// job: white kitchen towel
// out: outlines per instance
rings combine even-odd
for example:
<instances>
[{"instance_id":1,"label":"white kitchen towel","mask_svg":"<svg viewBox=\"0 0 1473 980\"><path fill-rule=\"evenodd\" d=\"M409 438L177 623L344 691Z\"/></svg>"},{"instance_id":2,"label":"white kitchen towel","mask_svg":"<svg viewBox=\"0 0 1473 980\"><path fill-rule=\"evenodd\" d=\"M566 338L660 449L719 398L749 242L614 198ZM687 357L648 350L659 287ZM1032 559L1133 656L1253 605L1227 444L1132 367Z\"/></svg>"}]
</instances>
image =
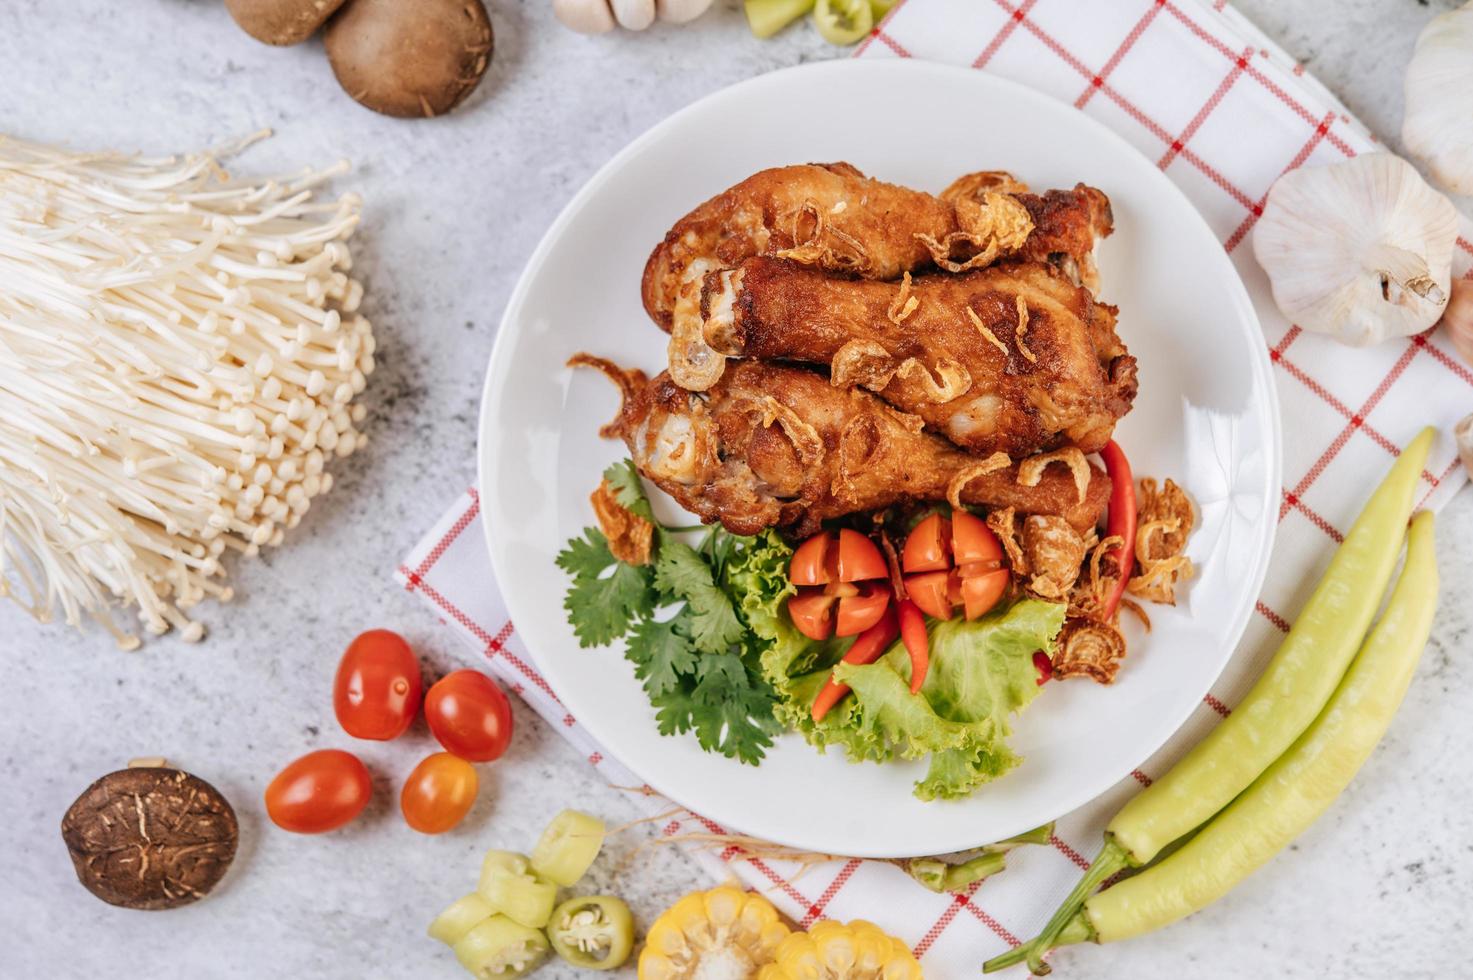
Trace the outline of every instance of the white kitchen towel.
<instances>
[{"instance_id":1,"label":"white kitchen towel","mask_svg":"<svg viewBox=\"0 0 1473 980\"><path fill-rule=\"evenodd\" d=\"M1012 853L1007 871L960 895L932 895L888 862L848 860L808 868L753 856L734 846L698 854L718 878L737 873L803 926L822 918L870 918L910 943L932 977L972 976L982 960L1035 933L1096 850L1105 821L1131 793L1166 768L1236 704L1258 673L1372 485L1404 444L1425 424L1446 430L1473 407L1473 374L1435 333L1355 351L1298 329L1279 315L1247 242L1272 181L1294 166L1332 162L1377 149L1374 138L1326 91L1230 7L1191 0L1020 0L901 0L857 51L860 57L914 57L974 66L1017 80L1079 107L1129 140L1181 187L1219 236L1248 287L1264 329L1284 419L1284 479L1274 560L1252 622L1234 658L1195 714L1162 750L1111 791L1059 821L1050 847L1026 847ZM522 647L497 591L479 524L479 499L474 488L465 494L396 571L401 585L431 603L497 675L581 750L614 786L638 786L638 779L603 752L559 702ZM1465 480L1449 438L1442 438L1423 476L1423 506L1443 504ZM663 832L725 832L707 819L681 811L664 822ZM1457 252L1457 274L1466 274L1473 251L1467 222ZM671 813L671 803L649 792L649 813Z\"/></svg>"}]
</instances>

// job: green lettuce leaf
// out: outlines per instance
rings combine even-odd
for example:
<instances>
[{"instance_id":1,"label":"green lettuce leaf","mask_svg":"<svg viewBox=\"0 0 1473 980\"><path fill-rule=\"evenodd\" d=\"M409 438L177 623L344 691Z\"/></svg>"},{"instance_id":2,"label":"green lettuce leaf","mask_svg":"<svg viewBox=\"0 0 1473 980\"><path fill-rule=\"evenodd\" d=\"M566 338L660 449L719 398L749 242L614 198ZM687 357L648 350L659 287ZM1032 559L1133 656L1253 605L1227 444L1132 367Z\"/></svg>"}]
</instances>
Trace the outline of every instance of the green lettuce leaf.
<instances>
[{"instance_id":1,"label":"green lettuce leaf","mask_svg":"<svg viewBox=\"0 0 1473 980\"><path fill-rule=\"evenodd\" d=\"M1035 650L1048 649L1064 621L1063 605L1025 599L977 621L930 622L930 667L919 698L909 693L909 657L898 641L874 665L837 664L848 641L812 642L797 633L780 609L766 622L771 643L761 655L762 674L779 694L778 716L820 748L839 746L852 761L883 761L929 757L929 772L915 787L921 799L959 798L1012 769L1022 760L1006 745L1012 715L1026 707L1039 692L1032 657ZM830 673L853 689L853 695L839 704L818 725L812 722L808 709Z\"/></svg>"}]
</instances>

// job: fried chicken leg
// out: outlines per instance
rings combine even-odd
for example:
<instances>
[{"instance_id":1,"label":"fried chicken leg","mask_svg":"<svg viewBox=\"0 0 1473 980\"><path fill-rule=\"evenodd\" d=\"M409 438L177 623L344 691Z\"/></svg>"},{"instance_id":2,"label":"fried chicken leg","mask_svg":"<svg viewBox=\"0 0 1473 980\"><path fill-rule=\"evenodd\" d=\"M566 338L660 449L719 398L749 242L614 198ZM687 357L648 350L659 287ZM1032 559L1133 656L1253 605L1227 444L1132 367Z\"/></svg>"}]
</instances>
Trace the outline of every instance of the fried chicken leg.
<instances>
[{"instance_id":1,"label":"fried chicken leg","mask_svg":"<svg viewBox=\"0 0 1473 980\"><path fill-rule=\"evenodd\" d=\"M1088 188L1034 195L1007 174L991 172L959 178L941 197L868 178L847 163L779 167L759 172L696 208L673 226L648 259L642 281L643 305L657 324L671 333L670 358L671 372L679 383L698 391L718 379L723 363L704 346L695 313L701 276L712 270L732 267L755 255L776 255L829 271L871 280L895 280L904 273L938 266L953 272L984 266L1021 250L1057 263L1076 274L1093 275L1094 237L1110 233L1109 202L1101 192Z\"/></svg>"},{"instance_id":2,"label":"fried chicken leg","mask_svg":"<svg viewBox=\"0 0 1473 980\"><path fill-rule=\"evenodd\" d=\"M783 526L802 536L814 532L823 520L879 509L908 500L955 500L1031 514L1059 515L1082 532L1093 526L1109 501L1109 479L1077 454L1076 468L1054 465L1014 464L1002 458L983 461L920 429L919 420L891 408L866 390L838 390L819 374L797 367L749 361L734 364L706 394L688 393L663 373L651 380L638 370L625 370L602 358L580 353L568 363L599 368L620 387L624 399L618 416L601 434L624 439L640 472L708 524L719 521L736 534L754 534L766 527Z\"/></svg>"},{"instance_id":3,"label":"fried chicken leg","mask_svg":"<svg viewBox=\"0 0 1473 980\"><path fill-rule=\"evenodd\" d=\"M926 427L973 452L1003 452L1015 458L1071 443L1086 452L1098 451L1110 439L1115 423L1129 411L1136 389L1135 361L1115 333L1115 312L1046 264L1013 262L956 275L929 274L897 284L840 279L783 259L759 257L706 276L701 303L705 340L718 355L803 362L828 368L834 387L866 387L897 408L924 420Z\"/></svg>"}]
</instances>

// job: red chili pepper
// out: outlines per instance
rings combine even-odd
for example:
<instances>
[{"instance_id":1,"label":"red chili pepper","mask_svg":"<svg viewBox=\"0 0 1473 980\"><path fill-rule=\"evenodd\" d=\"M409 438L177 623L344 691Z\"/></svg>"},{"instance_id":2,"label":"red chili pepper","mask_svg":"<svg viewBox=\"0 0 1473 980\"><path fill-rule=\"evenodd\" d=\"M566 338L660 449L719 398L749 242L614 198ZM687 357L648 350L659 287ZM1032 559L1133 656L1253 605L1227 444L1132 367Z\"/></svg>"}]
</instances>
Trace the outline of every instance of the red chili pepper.
<instances>
[{"instance_id":1,"label":"red chili pepper","mask_svg":"<svg viewBox=\"0 0 1473 980\"><path fill-rule=\"evenodd\" d=\"M1129 463L1119 445L1112 440L1100 452L1113 486L1108 509L1107 536L1120 536L1123 540L1122 546L1111 552L1120 570L1119 577L1105 601L1102 618L1108 622L1114 618L1134 567L1134 559L1137 524L1137 508L1135 484Z\"/></svg>"},{"instance_id":2,"label":"red chili pepper","mask_svg":"<svg viewBox=\"0 0 1473 980\"><path fill-rule=\"evenodd\" d=\"M928 641L923 613L913 601L906 599L900 602L898 610L899 629L901 637L910 657L912 677L910 687L911 695L919 694L927 675L929 664Z\"/></svg>"},{"instance_id":3,"label":"red chili pepper","mask_svg":"<svg viewBox=\"0 0 1473 980\"><path fill-rule=\"evenodd\" d=\"M1033 653L1033 662L1038 674L1036 685L1041 686L1049 681L1053 674L1053 668L1051 660L1046 653L1040 650Z\"/></svg>"},{"instance_id":4,"label":"red chili pepper","mask_svg":"<svg viewBox=\"0 0 1473 980\"><path fill-rule=\"evenodd\" d=\"M892 605L878 623L859 635L843 658L843 662L860 665L873 663L887 650L899 634L896 614ZM811 711L811 715L815 723L820 721L832 708L850 692L849 686L839 683L831 676L815 699Z\"/></svg>"}]
</instances>

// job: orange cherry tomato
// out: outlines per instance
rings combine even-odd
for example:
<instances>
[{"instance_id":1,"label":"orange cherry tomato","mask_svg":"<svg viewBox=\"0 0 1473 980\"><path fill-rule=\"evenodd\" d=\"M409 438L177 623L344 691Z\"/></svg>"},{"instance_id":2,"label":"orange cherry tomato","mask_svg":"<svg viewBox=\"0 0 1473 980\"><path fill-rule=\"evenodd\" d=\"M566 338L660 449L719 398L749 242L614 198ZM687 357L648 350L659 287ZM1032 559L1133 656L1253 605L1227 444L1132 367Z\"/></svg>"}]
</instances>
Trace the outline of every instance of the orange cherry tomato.
<instances>
[{"instance_id":1,"label":"orange cherry tomato","mask_svg":"<svg viewBox=\"0 0 1473 980\"><path fill-rule=\"evenodd\" d=\"M949 548L951 533L948 521L939 513L932 513L921 521L908 535L902 549L901 564L905 572L929 572L944 571L952 566Z\"/></svg>"},{"instance_id":2,"label":"orange cherry tomato","mask_svg":"<svg viewBox=\"0 0 1473 980\"><path fill-rule=\"evenodd\" d=\"M951 616L954 603L949 593L950 580L953 576L949 571L941 570L906 576L905 585L908 598L925 613L937 619L948 620Z\"/></svg>"},{"instance_id":3,"label":"orange cherry tomato","mask_svg":"<svg viewBox=\"0 0 1473 980\"><path fill-rule=\"evenodd\" d=\"M365 632L352 641L341 659L334 682L333 697L335 713L340 724L348 734L360 739L389 740L397 737L409 727L420 705L422 684L419 665L409 644L399 635L387 630L378 629Z\"/></svg>"},{"instance_id":4,"label":"orange cherry tomato","mask_svg":"<svg viewBox=\"0 0 1473 980\"><path fill-rule=\"evenodd\" d=\"M1011 577L1008 569L998 569L970 575L963 569L960 589L965 618L969 621L979 618L992 609L1007 591Z\"/></svg>"},{"instance_id":5,"label":"orange cherry tomato","mask_svg":"<svg viewBox=\"0 0 1473 980\"><path fill-rule=\"evenodd\" d=\"M815 640L825 640L832 634L834 629L833 612L834 597L819 591L799 593L789 598L787 608L796 628L804 635Z\"/></svg>"},{"instance_id":6,"label":"orange cherry tomato","mask_svg":"<svg viewBox=\"0 0 1473 980\"><path fill-rule=\"evenodd\" d=\"M800 586L814 586L827 584L831 580L826 560L831 536L821 532L810 537L795 551L790 563L789 577L793 584Z\"/></svg>"},{"instance_id":7,"label":"orange cherry tomato","mask_svg":"<svg viewBox=\"0 0 1473 980\"><path fill-rule=\"evenodd\" d=\"M958 567L977 562L1001 562L1004 557L1002 545L996 535L982 519L964 510L956 510L952 516L952 557Z\"/></svg>"},{"instance_id":8,"label":"orange cherry tomato","mask_svg":"<svg viewBox=\"0 0 1473 980\"><path fill-rule=\"evenodd\" d=\"M472 807L478 791L478 779L475 769L469 762L447 752L440 752L427 757L416 766L404 783L400 798L401 810L407 824L414 830L427 834L443 833L458 825Z\"/></svg>"},{"instance_id":9,"label":"orange cherry tomato","mask_svg":"<svg viewBox=\"0 0 1473 980\"><path fill-rule=\"evenodd\" d=\"M336 829L350 822L364 809L371 795L371 778L366 768L356 756L343 750L327 749L312 752L290 763L268 785L264 797L268 816L279 828L296 833L321 833Z\"/></svg>"},{"instance_id":10,"label":"orange cherry tomato","mask_svg":"<svg viewBox=\"0 0 1473 980\"><path fill-rule=\"evenodd\" d=\"M844 529L838 533L838 556L837 563L838 581L848 583L887 578L889 573L887 564L878 547L867 537L854 530Z\"/></svg>"},{"instance_id":11,"label":"orange cherry tomato","mask_svg":"<svg viewBox=\"0 0 1473 980\"><path fill-rule=\"evenodd\" d=\"M858 635L877 623L883 615L890 602L890 591L887 585L865 582L860 587L856 595L839 598L835 634L841 637Z\"/></svg>"},{"instance_id":12,"label":"orange cherry tomato","mask_svg":"<svg viewBox=\"0 0 1473 980\"><path fill-rule=\"evenodd\" d=\"M464 669L449 673L431 687L424 700L425 717L432 733L446 750L462 759L474 762L488 762L499 758L505 751L513 733L513 718L507 698L494 681L480 671Z\"/></svg>"}]
</instances>

